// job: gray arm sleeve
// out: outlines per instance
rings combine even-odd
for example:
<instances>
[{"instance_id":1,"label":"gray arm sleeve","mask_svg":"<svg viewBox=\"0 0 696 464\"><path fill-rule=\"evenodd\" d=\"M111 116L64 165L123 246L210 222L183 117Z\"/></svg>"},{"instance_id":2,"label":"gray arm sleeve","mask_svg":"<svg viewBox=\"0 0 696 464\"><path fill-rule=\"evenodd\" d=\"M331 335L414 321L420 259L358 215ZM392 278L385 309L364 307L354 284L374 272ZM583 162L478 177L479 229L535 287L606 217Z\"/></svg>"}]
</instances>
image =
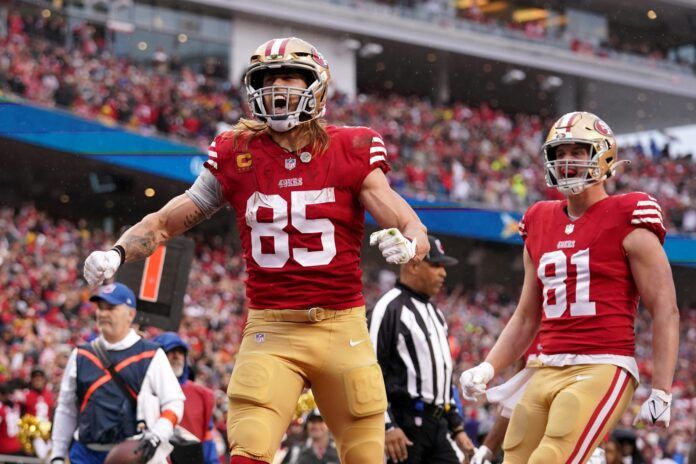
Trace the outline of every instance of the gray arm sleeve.
<instances>
[{"instance_id":1,"label":"gray arm sleeve","mask_svg":"<svg viewBox=\"0 0 696 464\"><path fill-rule=\"evenodd\" d=\"M209 218L225 205L227 201L224 196L220 182L206 169L204 168L194 183L185 193L196 205L204 213L207 219Z\"/></svg>"}]
</instances>

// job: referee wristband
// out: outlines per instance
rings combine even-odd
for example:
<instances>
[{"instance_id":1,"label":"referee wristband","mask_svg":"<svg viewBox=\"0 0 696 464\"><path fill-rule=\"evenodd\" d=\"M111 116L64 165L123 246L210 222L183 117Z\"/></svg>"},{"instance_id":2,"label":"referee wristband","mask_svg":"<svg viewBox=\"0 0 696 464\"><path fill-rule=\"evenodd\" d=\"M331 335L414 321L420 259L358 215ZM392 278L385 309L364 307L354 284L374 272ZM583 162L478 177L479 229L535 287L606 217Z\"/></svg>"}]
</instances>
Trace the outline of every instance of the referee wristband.
<instances>
[{"instance_id":1,"label":"referee wristband","mask_svg":"<svg viewBox=\"0 0 696 464\"><path fill-rule=\"evenodd\" d=\"M115 245L111 250L115 251L119 254L120 258L120 266L121 264L122 266L125 261L126 256L125 249L120 245Z\"/></svg>"}]
</instances>

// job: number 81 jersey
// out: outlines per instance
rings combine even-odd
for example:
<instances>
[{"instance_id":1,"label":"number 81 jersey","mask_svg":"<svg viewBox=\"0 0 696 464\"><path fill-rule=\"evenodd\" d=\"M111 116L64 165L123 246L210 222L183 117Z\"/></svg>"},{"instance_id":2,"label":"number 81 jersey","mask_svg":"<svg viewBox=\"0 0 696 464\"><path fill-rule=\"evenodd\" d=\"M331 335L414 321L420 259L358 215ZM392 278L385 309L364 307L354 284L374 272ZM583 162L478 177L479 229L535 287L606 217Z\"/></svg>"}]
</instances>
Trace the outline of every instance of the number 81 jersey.
<instances>
[{"instance_id":1,"label":"number 81 jersey","mask_svg":"<svg viewBox=\"0 0 696 464\"><path fill-rule=\"evenodd\" d=\"M634 192L626 194L610 196L594 204L577 220L571 222L566 213L567 201L539 202L528 209L519 225L520 233L536 270L540 290L539 303L543 307L540 335L544 354L606 354L628 356L634 356L634 322L639 295L630 270L629 262L623 247L623 240L634 228L644 228L656 234L660 241L664 242L665 233L660 206L655 199L644 193Z\"/></svg>"},{"instance_id":2,"label":"number 81 jersey","mask_svg":"<svg viewBox=\"0 0 696 464\"><path fill-rule=\"evenodd\" d=\"M249 307L257 309L304 309L316 306L341 309L363 305L360 259L360 250L364 232L364 209L359 200L363 180L373 169L380 168L387 173L386 150L380 135L368 128L326 126L330 141L327 151L313 158L308 149L290 153L278 145L265 133L248 142L236 141L233 133L220 134L211 145L205 165L220 183L227 200L234 209L248 274L246 285Z\"/></svg>"}]
</instances>

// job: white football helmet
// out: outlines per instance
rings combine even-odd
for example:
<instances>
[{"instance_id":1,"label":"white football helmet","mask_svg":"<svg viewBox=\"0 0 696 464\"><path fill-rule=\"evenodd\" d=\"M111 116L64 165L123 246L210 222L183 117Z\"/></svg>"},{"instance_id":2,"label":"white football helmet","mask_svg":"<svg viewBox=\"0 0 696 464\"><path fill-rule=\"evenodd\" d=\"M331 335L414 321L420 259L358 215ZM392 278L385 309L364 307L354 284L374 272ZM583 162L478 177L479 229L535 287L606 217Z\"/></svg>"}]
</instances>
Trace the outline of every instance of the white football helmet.
<instances>
[{"instance_id":1,"label":"white football helmet","mask_svg":"<svg viewBox=\"0 0 696 464\"><path fill-rule=\"evenodd\" d=\"M570 194L577 195L590 185L603 181L615 174L617 166L628 161L619 162L617 144L612 131L604 121L592 113L584 112L572 112L564 115L554 123L542 148L547 185L556 188L564 194ZM589 152L589 160L566 160L558 161L556 155L557 148L561 145L575 143L587 145ZM577 173L572 176L567 175L569 168Z\"/></svg>"},{"instance_id":2,"label":"white football helmet","mask_svg":"<svg viewBox=\"0 0 696 464\"><path fill-rule=\"evenodd\" d=\"M323 116L328 93L330 74L328 65L317 49L304 40L295 37L273 39L259 46L252 56L244 78L248 101L253 115L258 119L268 124L271 129L278 132L286 132L300 124ZM283 86L262 86L265 73L279 70L288 70L299 72L307 83L307 88ZM292 96L300 97L296 109L290 112L290 103ZM271 96L272 107L268 109L263 101L265 96ZM276 107L276 102L284 103L284 107Z\"/></svg>"}]
</instances>

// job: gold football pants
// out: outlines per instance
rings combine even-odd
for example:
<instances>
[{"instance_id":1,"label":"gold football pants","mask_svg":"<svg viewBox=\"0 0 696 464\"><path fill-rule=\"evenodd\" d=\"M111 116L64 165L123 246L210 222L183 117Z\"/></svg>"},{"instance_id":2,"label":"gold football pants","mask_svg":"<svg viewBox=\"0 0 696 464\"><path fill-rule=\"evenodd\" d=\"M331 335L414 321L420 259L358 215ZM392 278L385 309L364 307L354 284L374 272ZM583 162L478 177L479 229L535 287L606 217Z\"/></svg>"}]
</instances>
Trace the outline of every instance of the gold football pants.
<instances>
[{"instance_id":1,"label":"gold football pants","mask_svg":"<svg viewBox=\"0 0 696 464\"><path fill-rule=\"evenodd\" d=\"M366 322L365 306L343 310L313 308L309 310L250 310L248 320L227 392L229 400L227 428L231 454L271 462L294 413L298 398L304 386L311 386L314 397L323 417L334 436L342 464L382 464L384 454L384 413L387 403L382 374L370 339Z\"/></svg>"},{"instance_id":2,"label":"gold football pants","mask_svg":"<svg viewBox=\"0 0 696 464\"><path fill-rule=\"evenodd\" d=\"M600 441L615 425L629 404L635 388L635 381L628 372L617 366L605 364L557 367L541 367L534 375L512 414L509 427L504 440L505 464L578 464L586 462Z\"/></svg>"}]
</instances>

